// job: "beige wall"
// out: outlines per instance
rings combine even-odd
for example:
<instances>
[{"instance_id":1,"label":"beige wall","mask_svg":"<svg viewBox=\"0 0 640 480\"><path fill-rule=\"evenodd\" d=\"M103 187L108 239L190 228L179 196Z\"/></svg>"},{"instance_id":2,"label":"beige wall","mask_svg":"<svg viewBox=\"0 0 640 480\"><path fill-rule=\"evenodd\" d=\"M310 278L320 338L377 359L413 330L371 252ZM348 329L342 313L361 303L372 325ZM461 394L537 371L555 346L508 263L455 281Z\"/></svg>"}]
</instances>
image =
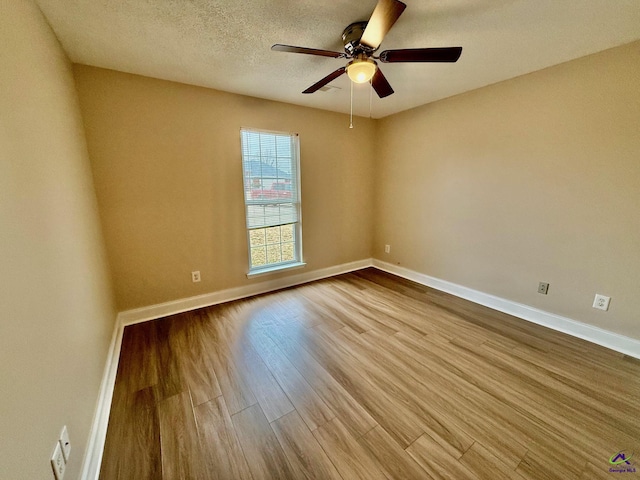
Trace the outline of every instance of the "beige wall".
<instances>
[{"instance_id":1,"label":"beige wall","mask_svg":"<svg viewBox=\"0 0 640 480\"><path fill-rule=\"evenodd\" d=\"M565 316L631 337L640 338L640 155L640 41L386 118L379 122L374 256L419 272ZM605 313L591 308L595 292L612 296L610 311ZM536 293L539 280L551 283L547 297ZM391 254L384 254L384 244L392 244Z\"/></svg>"},{"instance_id":2,"label":"beige wall","mask_svg":"<svg viewBox=\"0 0 640 480\"><path fill-rule=\"evenodd\" d=\"M39 11L30 0L0 0L0 399L0 479L53 479L50 458L62 426L68 425L72 446L71 458L65 479L78 478L93 415L115 317L90 170L70 64Z\"/></svg>"},{"instance_id":3,"label":"beige wall","mask_svg":"<svg viewBox=\"0 0 640 480\"><path fill-rule=\"evenodd\" d=\"M637 132L639 98L634 81L639 75L638 42L376 121L358 119L355 130L348 130L346 116L84 66L74 67L119 308L123 310L225 289L265 279L246 280L247 259L242 198L238 130L242 126L301 133L305 261L308 271L374 256L413 270L637 338L640 327L634 316L640 305L633 292L640 268L639 166L640 138ZM613 297L609 313L590 308L596 291ZM549 296L536 294L538 281L551 282ZM190 271L201 270L202 283L191 284ZM392 254L382 252L385 243L392 244ZM373 198L377 206L374 219L370 208Z\"/></svg>"},{"instance_id":4,"label":"beige wall","mask_svg":"<svg viewBox=\"0 0 640 480\"><path fill-rule=\"evenodd\" d=\"M348 130L347 116L77 65L74 72L87 134L95 184L94 191L71 66L36 6L29 0L0 0L0 312L0 385L1 479L51 478L49 458L62 424L68 425L74 450L66 478L77 478L86 444L115 315L95 198L96 192L120 311L261 281L248 280L238 133L241 126L301 133L305 261L309 271L374 256L421 272L640 339L638 284L640 268L640 93L639 42L376 121L357 119L355 130ZM613 297L608 314L590 308L596 291ZM538 280L552 283L548 297L535 293ZM190 282L190 270L202 271L202 283ZM392 244L392 254L383 254L383 244Z\"/></svg>"},{"instance_id":5,"label":"beige wall","mask_svg":"<svg viewBox=\"0 0 640 480\"><path fill-rule=\"evenodd\" d=\"M303 235L304 260L309 271L367 258L371 256L373 183L373 121L358 118L354 129L349 129L347 116L112 71L77 65L74 69L86 131L99 205L115 286L118 309L125 310L240 286L274 277L246 278L248 263L243 198L239 131L241 127L300 133ZM193 284L190 279L192 270L201 270L202 282Z\"/></svg>"}]
</instances>

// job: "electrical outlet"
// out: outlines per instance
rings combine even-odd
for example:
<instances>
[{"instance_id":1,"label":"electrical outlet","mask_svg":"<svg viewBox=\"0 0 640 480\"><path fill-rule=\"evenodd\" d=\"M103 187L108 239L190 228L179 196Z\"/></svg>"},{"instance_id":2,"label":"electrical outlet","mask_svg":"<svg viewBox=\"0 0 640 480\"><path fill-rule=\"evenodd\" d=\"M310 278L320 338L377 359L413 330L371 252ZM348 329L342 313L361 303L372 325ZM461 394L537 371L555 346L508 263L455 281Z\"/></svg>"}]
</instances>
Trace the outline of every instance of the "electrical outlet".
<instances>
[{"instance_id":1,"label":"electrical outlet","mask_svg":"<svg viewBox=\"0 0 640 480\"><path fill-rule=\"evenodd\" d=\"M539 285L538 289L538 293L545 295L547 295L549 287L549 283L540 282Z\"/></svg>"},{"instance_id":2,"label":"electrical outlet","mask_svg":"<svg viewBox=\"0 0 640 480\"><path fill-rule=\"evenodd\" d=\"M609 307L610 301L610 297L604 295L598 294L596 294L594 299L593 308L600 309L604 311L607 311Z\"/></svg>"},{"instance_id":3,"label":"electrical outlet","mask_svg":"<svg viewBox=\"0 0 640 480\"><path fill-rule=\"evenodd\" d=\"M192 282L196 283L201 281L200 271L192 271Z\"/></svg>"},{"instance_id":4,"label":"electrical outlet","mask_svg":"<svg viewBox=\"0 0 640 480\"><path fill-rule=\"evenodd\" d=\"M59 442L61 447L65 462L68 462L70 454L71 448L67 427L64 425L59 438Z\"/></svg>"},{"instance_id":5,"label":"electrical outlet","mask_svg":"<svg viewBox=\"0 0 640 480\"><path fill-rule=\"evenodd\" d=\"M65 474L66 465L60 444L59 440L55 446L53 454L51 458L51 463L52 467L56 480L63 480L64 472Z\"/></svg>"},{"instance_id":6,"label":"electrical outlet","mask_svg":"<svg viewBox=\"0 0 640 480\"><path fill-rule=\"evenodd\" d=\"M386 244L388 245L385 245L385 253L388 253L386 254L390 253L390 249L391 249L390 245Z\"/></svg>"}]
</instances>

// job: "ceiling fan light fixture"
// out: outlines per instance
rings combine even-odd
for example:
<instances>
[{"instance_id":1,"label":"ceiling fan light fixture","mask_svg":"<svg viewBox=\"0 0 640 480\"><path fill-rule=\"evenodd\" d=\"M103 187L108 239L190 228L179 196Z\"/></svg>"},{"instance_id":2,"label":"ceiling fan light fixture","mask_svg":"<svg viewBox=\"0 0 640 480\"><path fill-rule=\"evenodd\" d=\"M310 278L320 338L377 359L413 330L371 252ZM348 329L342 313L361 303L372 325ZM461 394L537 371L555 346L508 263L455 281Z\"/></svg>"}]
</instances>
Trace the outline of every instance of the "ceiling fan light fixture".
<instances>
[{"instance_id":1,"label":"ceiling fan light fixture","mask_svg":"<svg viewBox=\"0 0 640 480\"><path fill-rule=\"evenodd\" d=\"M347 65L347 73L350 79L355 83L364 83L369 82L375 73L377 68L376 64L370 59L355 59Z\"/></svg>"},{"instance_id":2,"label":"ceiling fan light fixture","mask_svg":"<svg viewBox=\"0 0 640 480\"><path fill-rule=\"evenodd\" d=\"M353 23L346 27L342 35L345 53L319 49L279 44L272 45L271 49L275 51L303 54L340 59L351 59L347 66L342 66L304 90L302 94L310 94L322 89L345 73L347 73L353 89L353 83L361 84L371 82L371 88L381 100L395 92L372 57L383 63L430 63L441 62L454 63L460 58L462 47L419 48L386 50L374 57L373 55L379 48L385 36L397 21L405 9L406 4L399 0L378 0L377 4L368 21L361 21Z\"/></svg>"}]
</instances>

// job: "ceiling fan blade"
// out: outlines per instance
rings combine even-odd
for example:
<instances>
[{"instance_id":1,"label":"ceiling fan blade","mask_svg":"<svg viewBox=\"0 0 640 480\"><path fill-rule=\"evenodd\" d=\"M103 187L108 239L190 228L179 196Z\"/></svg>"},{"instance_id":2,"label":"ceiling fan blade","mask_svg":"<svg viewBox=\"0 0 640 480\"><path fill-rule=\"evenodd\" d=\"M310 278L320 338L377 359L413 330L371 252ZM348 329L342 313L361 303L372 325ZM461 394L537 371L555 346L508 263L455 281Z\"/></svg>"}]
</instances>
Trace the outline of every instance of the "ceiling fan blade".
<instances>
[{"instance_id":1,"label":"ceiling fan blade","mask_svg":"<svg viewBox=\"0 0 640 480\"><path fill-rule=\"evenodd\" d=\"M380 98L386 97L394 93L393 89L378 67L372 79L372 86L375 91Z\"/></svg>"},{"instance_id":2,"label":"ceiling fan blade","mask_svg":"<svg viewBox=\"0 0 640 480\"><path fill-rule=\"evenodd\" d=\"M293 46L278 44L276 44L271 47L271 50L276 51L294 53L308 54L312 55L328 57L337 58L346 57L345 53L336 52L325 50L302 47Z\"/></svg>"},{"instance_id":3,"label":"ceiling fan blade","mask_svg":"<svg viewBox=\"0 0 640 480\"><path fill-rule=\"evenodd\" d=\"M397 0L379 0L368 22L364 32L360 40L360 43L375 50L378 48L385 36L395 23L406 8L405 4Z\"/></svg>"},{"instance_id":4,"label":"ceiling fan blade","mask_svg":"<svg viewBox=\"0 0 640 480\"><path fill-rule=\"evenodd\" d=\"M313 93L340 76L345 73L347 67L342 67L328 75L308 88L301 93L308 94Z\"/></svg>"},{"instance_id":5,"label":"ceiling fan blade","mask_svg":"<svg viewBox=\"0 0 640 480\"><path fill-rule=\"evenodd\" d=\"M462 51L462 47L445 47L443 48L428 48L410 49L390 50L384 51L380 54L379 58L381 62L386 63L411 62L448 62L452 63L458 60Z\"/></svg>"}]
</instances>

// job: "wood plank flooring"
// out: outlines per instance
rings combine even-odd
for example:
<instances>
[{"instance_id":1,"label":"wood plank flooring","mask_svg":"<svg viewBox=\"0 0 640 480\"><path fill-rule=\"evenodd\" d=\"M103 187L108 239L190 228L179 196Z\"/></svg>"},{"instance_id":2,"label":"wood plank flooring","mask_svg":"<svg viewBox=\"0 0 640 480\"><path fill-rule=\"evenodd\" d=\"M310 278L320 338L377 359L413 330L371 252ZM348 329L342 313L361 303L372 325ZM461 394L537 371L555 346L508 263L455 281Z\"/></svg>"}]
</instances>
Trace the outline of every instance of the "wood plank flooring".
<instances>
[{"instance_id":1,"label":"wood plank flooring","mask_svg":"<svg viewBox=\"0 0 640 480\"><path fill-rule=\"evenodd\" d=\"M640 463L636 473L609 473L609 458L621 450L640 456L640 361L370 268L282 291L189 312L125 328L100 478L104 480L245 479L557 479L640 478Z\"/></svg>"}]
</instances>

